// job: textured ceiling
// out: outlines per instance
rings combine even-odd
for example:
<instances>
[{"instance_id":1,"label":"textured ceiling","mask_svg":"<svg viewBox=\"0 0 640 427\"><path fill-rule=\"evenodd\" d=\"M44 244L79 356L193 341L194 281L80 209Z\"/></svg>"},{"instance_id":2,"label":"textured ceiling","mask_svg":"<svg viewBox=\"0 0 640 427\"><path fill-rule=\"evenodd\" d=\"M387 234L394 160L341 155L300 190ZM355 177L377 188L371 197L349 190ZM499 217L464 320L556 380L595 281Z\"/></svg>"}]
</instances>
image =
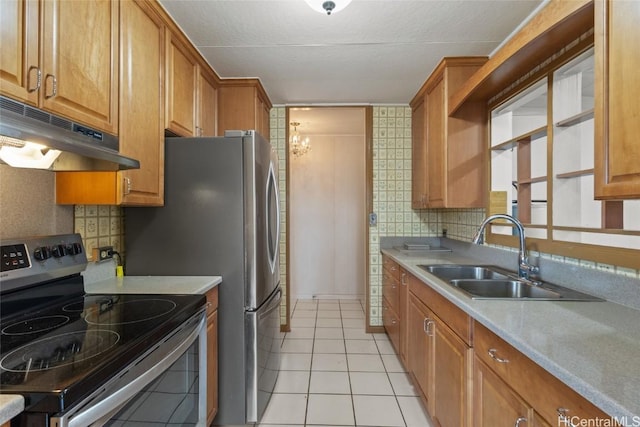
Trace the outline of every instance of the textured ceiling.
<instances>
[{"instance_id":1,"label":"textured ceiling","mask_svg":"<svg viewBox=\"0 0 640 427\"><path fill-rule=\"evenodd\" d=\"M355 0L341 12L328 16L315 12L302 0L159 0L165 8L222 78L259 77L274 104L299 105L330 104L407 104L443 56L489 55L543 0L441 0Z\"/></svg>"}]
</instances>

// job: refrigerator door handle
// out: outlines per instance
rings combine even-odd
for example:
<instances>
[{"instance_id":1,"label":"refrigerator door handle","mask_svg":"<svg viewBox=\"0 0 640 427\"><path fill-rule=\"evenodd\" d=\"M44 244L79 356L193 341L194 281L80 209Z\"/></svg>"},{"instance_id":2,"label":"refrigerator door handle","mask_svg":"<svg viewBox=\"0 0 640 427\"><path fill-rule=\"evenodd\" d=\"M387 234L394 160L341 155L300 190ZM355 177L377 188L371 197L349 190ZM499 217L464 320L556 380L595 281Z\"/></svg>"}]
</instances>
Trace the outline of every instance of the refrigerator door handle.
<instances>
[{"instance_id":1,"label":"refrigerator door handle","mask_svg":"<svg viewBox=\"0 0 640 427\"><path fill-rule=\"evenodd\" d=\"M266 199L267 225L266 229L268 250L271 273L275 273L277 267L276 264L278 251L280 240L280 205L277 180L273 162L270 163L266 188ZM272 230L272 211L270 208L272 193L275 200L275 227L276 229L275 236L271 236Z\"/></svg>"}]
</instances>

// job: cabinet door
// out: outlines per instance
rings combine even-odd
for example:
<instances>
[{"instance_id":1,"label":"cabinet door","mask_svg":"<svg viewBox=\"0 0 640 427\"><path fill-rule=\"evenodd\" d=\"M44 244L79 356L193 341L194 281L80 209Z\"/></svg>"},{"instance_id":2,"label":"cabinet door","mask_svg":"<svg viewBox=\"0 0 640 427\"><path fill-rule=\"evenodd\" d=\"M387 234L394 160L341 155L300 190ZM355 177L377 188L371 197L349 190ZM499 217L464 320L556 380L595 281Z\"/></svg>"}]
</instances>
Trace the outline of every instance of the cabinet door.
<instances>
[{"instance_id":1,"label":"cabinet door","mask_svg":"<svg viewBox=\"0 0 640 427\"><path fill-rule=\"evenodd\" d=\"M444 104L445 84L442 78L427 94L426 108L427 120L427 138L428 180L429 184L428 201L428 207L444 207L446 203L446 176L447 170L445 144L445 111Z\"/></svg>"},{"instance_id":2,"label":"cabinet door","mask_svg":"<svg viewBox=\"0 0 640 427\"><path fill-rule=\"evenodd\" d=\"M401 268L400 273L399 300L398 311L398 316L400 325L399 332L400 353L399 351L400 358L406 368L408 365L407 360L408 338L408 299L409 295L408 284L408 273Z\"/></svg>"},{"instance_id":3,"label":"cabinet door","mask_svg":"<svg viewBox=\"0 0 640 427\"><path fill-rule=\"evenodd\" d=\"M434 408L434 416L438 421L441 427L460 427L469 426L471 420L469 412L469 395L468 388L471 384L472 366L471 349L443 323L440 319L436 318L434 338L434 387L435 391L433 400Z\"/></svg>"},{"instance_id":4,"label":"cabinet door","mask_svg":"<svg viewBox=\"0 0 640 427\"><path fill-rule=\"evenodd\" d=\"M175 34L168 31L167 49L166 104L166 115L165 128L176 135L181 136L196 136L196 115L198 64L186 45L181 42Z\"/></svg>"},{"instance_id":5,"label":"cabinet door","mask_svg":"<svg viewBox=\"0 0 640 427\"><path fill-rule=\"evenodd\" d=\"M428 188L426 146L426 108L423 96L412 105L412 197L412 209L421 209L427 207L427 192Z\"/></svg>"},{"instance_id":6,"label":"cabinet door","mask_svg":"<svg viewBox=\"0 0 640 427\"><path fill-rule=\"evenodd\" d=\"M218 85L211 74L210 70L206 69L204 65L199 65L198 92L198 136L215 136L217 123Z\"/></svg>"},{"instance_id":7,"label":"cabinet door","mask_svg":"<svg viewBox=\"0 0 640 427\"><path fill-rule=\"evenodd\" d=\"M43 2L43 64L42 87L40 91L41 104L45 109L115 134L117 133L118 89L118 13L119 1L114 0L76 1L48 0Z\"/></svg>"},{"instance_id":8,"label":"cabinet door","mask_svg":"<svg viewBox=\"0 0 640 427\"><path fill-rule=\"evenodd\" d=\"M474 371L474 403L473 407L474 421L474 427L525 426L529 427L536 424L530 424L526 421L532 419L533 412L529 406L505 383L476 357Z\"/></svg>"},{"instance_id":9,"label":"cabinet door","mask_svg":"<svg viewBox=\"0 0 640 427\"><path fill-rule=\"evenodd\" d=\"M37 0L2 0L0 4L0 37L2 44L0 51L0 93L32 105L37 105L39 77L41 73L38 54L39 50L39 12Z\"/></svg>"},{"instance_id":10,"label":"cabinet door","mask_svg":"<svg viewBox=\"0 0 640 427\"><path fill-rule=\"evenodd\" d=\"M144 2L128 0L121 2L120 44L121 63L120 72L121 85L120 96L120 123L119 127L120 145L120 152L141 161L141 169L122 171L123 187L121 204L136 205L162 205L164 192L164 134L163 129L164 107L163 85L164 77L164 26L160 17Z\"/></svg>"},{"instance_id":11,"label":"cabinet door","mask_svg":"<svg viewBox=\"0 0 640 427\"><path fill-rule=\"evenodd\" d=\"M206 399L207 405L207 425L211 424L217 413L218 405L218 342L217 338L218 320L218 313L217 310L207 317L207 395Z\"/></svg>"},{"instance_id":12,"label":"cabinet door","mask_svg":"<svg viewBox=\"0 0 640 427\"><path fill-rule=\"evenodd\" d=\"M399 319L396 312L393 308L386 297L383 296L382 300L382 317L383 325L391 343L397 353L399 353L399 340L400 326Z\"/></svg>"},{"instance_id":13,"label":"cabinet door","mask_svg":"<svg viewBox=\"0 0 640 427\"><path fill-rule=\"evenodd\" d=\"M408 354L408 363L409 371L418 385L422 396L426 403L427 410L432 414L433 381L433 339L432 335L433 323L433 319L429 310L414 296L411 293L409 297L408 316L408 335L409 339Z\"/></svg>"},{"instance_id":14,"label":"cabinet door","mask_svg":"<svg viewBox=\"0 0 640 427\"><path fill-rule=\"evenodd\" d=\"M636 77L640 64L640 55L630 53L640 45L640 1L627 1L602 0L595 2L595 56L596 60L595 125L595 197L601 199L640 199L640 145L637 140L640 130L640 80Z\"/></svg>"}]
</instances>

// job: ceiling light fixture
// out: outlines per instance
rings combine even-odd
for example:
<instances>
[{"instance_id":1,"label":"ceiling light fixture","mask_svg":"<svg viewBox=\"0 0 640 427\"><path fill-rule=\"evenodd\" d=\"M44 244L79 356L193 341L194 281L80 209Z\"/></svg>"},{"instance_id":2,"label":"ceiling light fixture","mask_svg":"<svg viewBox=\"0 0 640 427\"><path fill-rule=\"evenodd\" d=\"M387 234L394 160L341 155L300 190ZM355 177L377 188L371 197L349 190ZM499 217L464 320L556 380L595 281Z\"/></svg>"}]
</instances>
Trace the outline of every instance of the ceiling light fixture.
<instances>
[{"instance_id":1,"label":"ceiling light fixture","mask_svg":"<svg viewBox=\"0 0 640 427\"><path fill-rule=\"evenodd\" d=\"M290 124L294 129L290 135L290 150L294 157L300 157L305 154L311 150L310 142L308 137L303 138L297 130L297 128L301 124L298 122L291 122Z\"/></svg>"},{"instance_id":2,"label":"ceiling light fixture","mask_svg":"<svg viewBox=\"0 0 640 427\"><path fill-rule=\"evenodd\" d=\"M308 5L314 10L321 13L329 15L336 13L340 11L346 7L353 0L305 0Z\"/></svg>"}]
</instances>

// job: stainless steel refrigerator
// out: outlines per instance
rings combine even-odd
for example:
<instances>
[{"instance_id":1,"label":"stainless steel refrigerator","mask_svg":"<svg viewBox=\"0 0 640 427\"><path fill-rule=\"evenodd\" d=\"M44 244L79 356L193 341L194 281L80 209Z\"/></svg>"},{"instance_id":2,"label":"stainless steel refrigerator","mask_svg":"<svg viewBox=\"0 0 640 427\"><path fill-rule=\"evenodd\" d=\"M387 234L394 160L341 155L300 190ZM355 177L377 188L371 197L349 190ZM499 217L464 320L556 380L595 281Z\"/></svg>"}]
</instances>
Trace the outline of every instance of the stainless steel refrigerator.
<instances>
[{"instance_id":1,"label":"stainless steel refrigerator","mask_svg":"<svg viewBox=\"0 0 640 427\"><path fill-rule=\"evenodd\" d=\"M280 325L279 232L278 167L276 155L269 142L254 131L229 131L224 137L206 138L165 138L165 206L156 208L125 208L126 275L222 275L219 291L219 411L213 424L234 425L258 422L274 389L280 365Z\"/></svg>"}]
</instances>

